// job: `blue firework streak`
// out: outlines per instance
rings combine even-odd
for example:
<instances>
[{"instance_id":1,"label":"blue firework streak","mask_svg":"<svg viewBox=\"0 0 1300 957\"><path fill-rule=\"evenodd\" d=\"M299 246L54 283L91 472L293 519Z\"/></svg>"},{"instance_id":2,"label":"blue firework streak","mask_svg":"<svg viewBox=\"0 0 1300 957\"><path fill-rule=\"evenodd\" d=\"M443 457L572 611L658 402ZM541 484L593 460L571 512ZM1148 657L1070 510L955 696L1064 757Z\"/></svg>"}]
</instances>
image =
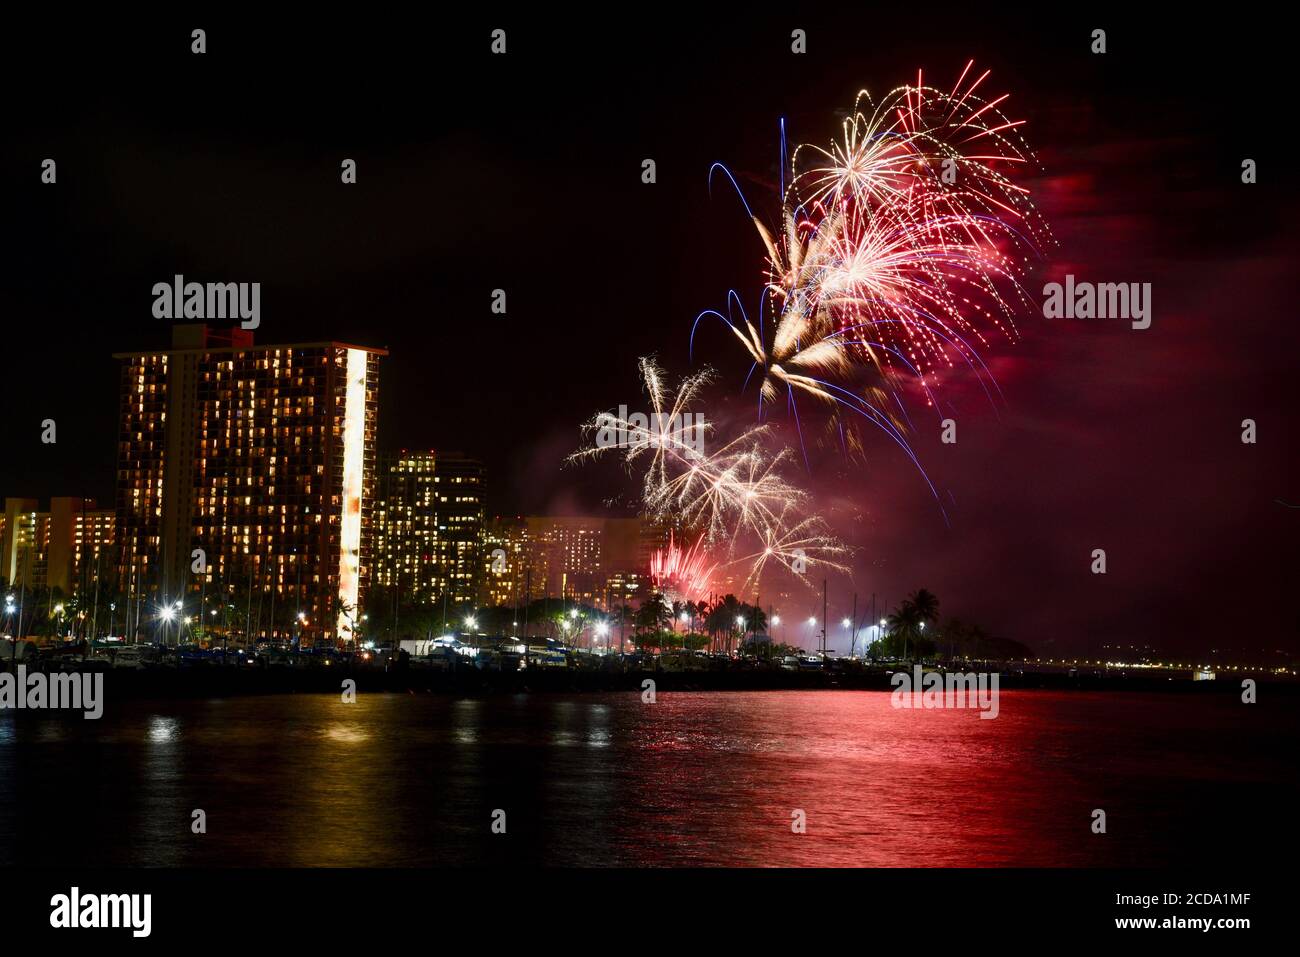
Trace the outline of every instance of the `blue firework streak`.
<instances>
[{"instance_id":1,"label":"blue firework streak","mask_svg":"<svg viewBox=\"0 0 1300 957\"><path fill-rule=\"evenodd\" d=\"M716 318L730 330L751 360L744 387L757 380L759 416L782 397L808 462L803 426L810 415L826 418L841 450L863 446L856 427L869 425L887 436L920 473L942 511L943 502L905 436L912 426L902 395L910 384L938 416L937 388L950 374L972 374L995 409L1003 394L979 352L994 339L1014 340L1016 314L1031 304L1022 282L1024 269L1052 239L1023 187L1010 176L1035 161L1019 134L1020 121L1009 120L1000 108L1007 96L987 100L979 90L989 72L975 76L971 62L949 92L926 85L919 71L915 83L895 88L876 105L864 91L843 126L843 137L826 148L804 145L793 150L787 182L785 120L780 125L782 206L779 227L771 231L757 216L732 172L718 162L709 169L710 193L714 176L725 176L753 222L766 251L767 276L754 323L734 291L728 292L726 312L707 310L697 315L691 334L691 353L700 322Z\"/></svg>"}]
</instances>

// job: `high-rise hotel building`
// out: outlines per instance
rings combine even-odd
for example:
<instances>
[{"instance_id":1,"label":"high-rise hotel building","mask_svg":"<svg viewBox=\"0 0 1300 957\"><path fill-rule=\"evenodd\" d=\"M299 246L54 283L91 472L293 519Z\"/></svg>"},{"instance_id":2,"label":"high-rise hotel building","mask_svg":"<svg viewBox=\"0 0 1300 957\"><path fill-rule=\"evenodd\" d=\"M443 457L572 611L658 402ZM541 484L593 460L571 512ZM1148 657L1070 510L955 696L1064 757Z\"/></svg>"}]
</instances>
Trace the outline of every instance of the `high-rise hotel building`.
<instances>
[{"instance_id":1,"label":"high-rise hotel building","mask_svg":"<svg viewBox=\"0 0 1300 957\"><path fill-rule=\"evenodd\" d=\"M484 604L510 607L522 605L543 597L560 598L604 608L637 593L649 561L642 557L643 520L602 516L519 516L494 519L486 526L484 560Z\"/></svg>"},{"instance_id":2,"label":"high-rise hotel building","mask_svg":"<svg viewBox=\"0 0 1300 957\"><path fill-rule=\"evenodd\" d=\"M115 565L116 515L112 509L99 509L93 499L70 497L53 497L48 510L40 510L35 499L6 498L0 520L0 577L11 587L38 588L51 587L65 596L90 591L100 584L111 581Z\"/></svg>"},{"instance_id":3,"label":"high-rise hotel building","mask_svg":"<svg viewBox=\"0 0 1300 957\"><path fill-rule=\"evenodd\" d=\"M437 547L437 492L434 473L436 457L434 452L404 452L381 457L375 511L374 583L387 589L393 602L427 604L440 597Z\"/></svg>"},{"instance_id":4,"label":"high-rise hotel building","mask_svg":"<svg viewBox=\"0 0 1300 957\"><path fill-rule=\"evenodd\" d=\"M482 558L485 545L485 468L481 462L454 452L445 453L432 451L399 452L382 460L376 514L375 582L395 592L395 598L403 603L427 604L445 601L452 608L477 604L482 583Z\"/></svg>"},{"instance_id":5,"label":"high-rise hotel building","mask_svg":"<svg viewBox=\"0 0 1300 957\"><path fill-rule=\"evenodd\" d=\"M177 325L170 350L123 353L117 486L119 573L122 586L162 607L206 587L256 596L260 635L299 635L306 641L347 639L369 581L369 536L373 498L379 360L387 351L336 342L254 346L250 331Z\"/></svg>"},{"instance_id":6,"label":"high-rise hotel building","mask_svg":"<svg viewBox=\"0 0 1300 957\"><path fill-rule=\"evenodd\" d=\"M434 469L438 498L438 558L443 586L452 605L471 605L478 602L482 586L482 561L486 517L484 497L487 471L481 462L458 453L448 453L440 456Z\"/></svg>"}]
</instances>

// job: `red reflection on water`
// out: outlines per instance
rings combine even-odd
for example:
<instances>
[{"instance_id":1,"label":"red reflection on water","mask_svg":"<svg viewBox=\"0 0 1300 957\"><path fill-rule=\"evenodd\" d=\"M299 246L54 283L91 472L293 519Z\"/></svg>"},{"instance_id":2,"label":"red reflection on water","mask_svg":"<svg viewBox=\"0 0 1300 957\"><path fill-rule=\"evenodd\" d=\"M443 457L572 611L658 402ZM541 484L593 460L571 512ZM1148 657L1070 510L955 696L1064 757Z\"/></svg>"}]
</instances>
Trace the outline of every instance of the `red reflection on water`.
<instances>
[{"instance_id":1,"label":"red reflection on water","mask_svg":"<svg viewBox=\"0 0 1300 957\"><path fill-rule=\"evenodd\" d=\"M888 692L660 693L655 704L643 703L639 693L511 696L365 695L345 707L332 695L295 695L167 702L124 701L100 722L0 719L0 861L129 866L464 866L1162 866L1231 859L1250 847L1282 858L1295 842L1286 823L1300 799L1294 752L1300 737L1300 698L1275 692L1250 707L1228 692L1155 694L1003 691L996 720L981 720L977 710L895 710ZM75 829L30 828L29 824L70 795L98 810ZM200 806L213 820L238 822L192 840L187 810ZM489 830L493 809L508 811L508 835ZM1106 810L1108 834L1091 833L1094 808ZM806 833L791 832L794 811L806 815Z\"/></svg>"},{"instance_id":2,"label":"red reflection on water","mask_svg":"<svg viewBox=\"0 0 1300 957\"><path fill-rule=\"evenodd\" d=\"M1273 773L1227 743L1232 730L1255 717L1228 697L1210 700L1176 695L1114 695L1004 691L998 718L980 720L978 711L893 709L889 694L852 692L766 693L660 695L624 773L645 804L628 814L624 849L635 864L664 865L861 866L1081 866L1162 864L1194 850L1207 837L1192 808L1187 822L1170 821L1169 803L1183 799L1186 784L1207 775L1226 784L1251 782ZM1106 809L1110 834L1091 831L1093 808ZM797 809L806 815L806 833L792 833L792 815ZM1216 739L1225 746L1208 763L1206 750Z\"/></svg>"}]
</instances>

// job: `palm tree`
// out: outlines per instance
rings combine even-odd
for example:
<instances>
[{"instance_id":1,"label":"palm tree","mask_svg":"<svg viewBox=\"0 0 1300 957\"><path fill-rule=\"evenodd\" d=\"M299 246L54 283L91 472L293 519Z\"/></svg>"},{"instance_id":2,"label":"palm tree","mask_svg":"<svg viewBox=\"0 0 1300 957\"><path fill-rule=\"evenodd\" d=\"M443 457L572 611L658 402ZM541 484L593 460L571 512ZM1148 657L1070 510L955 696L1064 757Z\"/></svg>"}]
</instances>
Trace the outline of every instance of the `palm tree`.
<instances>
[{"instance_id":1,"label":"palm tree","mask_svg":"<svg viewBox=\"0 0 1300 957\"><path fill-rule=\"evenodd\" d=\"M907 643L910 638L915 638L919 633L920 625L923 620L916 606L910 599L903 601L897 610L888 616L887 625L889 636L900 636L903 642L902 657L907 658Z\"/></svg>"},{"instance_id":2,"label":"palm tree","mask_svg":"<svg viewBox=\"0 0 1300 957\"><path fill-rule=\"evenodd\" d=\"M611 629L616 624L619 629L620 652L624 651L625 626L631 622L635 627L635 618L633 608L625 602L623 602L615 606L610 616Z\"/></svg>"},{"instance_id":3,"label":"palm tree","mask_svg":"<svg viewBox=\"0 0 1300 957\"><path fill-rule=\"evenodd\" d=\"M718 633L725 630L729 627L726 618L726 610L719 599L711 607L706 606L702 613L704 618L704 625L711 638L715 639Z\"/></svg>"},{"instance_id":4,"label":"palm tree","mask_svg":"<svg viewBox=\"0 0 1300 957\"><path fill-rule=\"evenodd\" d=\"M331 593L326 600L327 613L332 621L328 623L332 626L336 625L337 619L341 614L347 621L337 636L338 641L343 645L351 644L355 646L355 639L354 628L356 624L356 607L341 595ZM346 631L346 636L342 633Z\"/></svg>"},{"instance_id":5,"label":"palm tree","mask_svg":"<svg viewBox=\"0 0 1300 957\"><path fill-rule=\"evenodd\" d=\"M690 618L690 628L693 632L704 629L705 626L704 621L709 611L709 607L706 600L702 599L698 601L688 601L686 604L686 610Z\"/></svg>"},{"instance_id":6,"label":"palm tree","mask_svg":"<svg viewBox=\"0 0 1300 957\"><path fill-rule=\"evenodd\" d=\"M718 607L727 636L727 649L729 654L731 647L731 637L739 626L736 619L743 618L744 605L734 595L729 593L723 598Z\"/></svg>"},{"instance_id":7,"label":"palm tree","mask_svg":"<svg viewBox=\"0 0 1300 957\"><path fill-rule=\"evenodd\" d=\"M914 592L907 600L913 606L920 621L932 623L938 619L939 603L938 598L924 587Z\"/></svg>"},{"instance_id":8,"label":"palm tree","mask_svg":"<svg viewBox=\"0 0 1300 957\"><path fill-rule=\"evenodd\" d=\"M636 625L639 630L646 631L656 631L666 627L672 620L673 610L666 597L662 593L656 592L646 596L636 614Z\"/></svg>"}]
</instances>

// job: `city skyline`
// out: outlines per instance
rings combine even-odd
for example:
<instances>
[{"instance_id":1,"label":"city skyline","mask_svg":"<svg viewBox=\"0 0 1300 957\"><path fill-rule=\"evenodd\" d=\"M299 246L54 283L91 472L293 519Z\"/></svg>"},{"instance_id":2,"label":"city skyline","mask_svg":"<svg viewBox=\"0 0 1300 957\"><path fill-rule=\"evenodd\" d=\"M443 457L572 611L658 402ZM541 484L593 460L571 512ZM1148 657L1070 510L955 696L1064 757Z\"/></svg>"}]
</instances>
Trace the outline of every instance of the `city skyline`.
<instances>
[{"instance_id":1,"label":"city skyline","mask_svg":"<svg viewBox=\"0 0 1300 957\"><path fill-rule=\"evenodd\" d=\"M963 918L1010 942L1177 929L1204 936L1286 926L1262 859L1289 859L1286 822L1300 799L1300 627L1291 594L1300 569L1300 405L1295 396L1300 196L1289 176L1285 31L1246 13L1213 20L1163 11L830 5L763 10L722 4L694 10L439 10L427 28L411 11L250 17L114 12L102 24L60 9L40 28L18 23L7 58L5 339L0 366L0 861L13 870L5 930L80 941L374 943L437 922L537 932L560 925L596 942L633 934L658 892L736 941L809 938L808 881L847 894L849 925L928 943ZM520 874L579 878L576 898L516 888Z\"/></svg>"},{"instance_id":2,"label":"city skyline","mask_svg":"<svg viewBox=\"0 0 1300 957\"><path fill-rule=\"evenodd\" d=\"M1003 401L993 408L975 382L948 383L943 411L960 422L955 446L918 415L908 438L935 484L939 502L887 438L847 461L814 449L798 474L849 547L856 591L897 596L924 585L1008 636L1070 654L1095 650L1109 636L1160 633L1179 648L1295 649L1288 613L1265 602L1226 635L1215 614L1184 597L1285 590L1294 564L1294 411L1283 386L1296 332L1288 322L1291 197L1239 182L1242 157L1279 155L1263 103L1210 83L1192 100L1153 80L1179 73L1192 28L1126 27L1125 40L1144 57L1093 55L1068 22L1009 52L1001 23L974 17L924 45L877 50L869 67L855 60L855 43L812 15L815 57L793 57L774 75L750 73L727 49L789 54L765 26L702 21L685 37L650 29L640 43L676 45L690 68L650 92L645 77L593 88L586 71L565 65L549 76L555 93L598 113L635 101L638 124L566 128L566 149L547 149L555 130L544 114L522 109L507 124L485 129L479 103L511 102L519 78L543 68L542 49L602 50L600 37L528 25L525 42L498 66L468 47L417 71L397 56L391 84L362 76L328 104L308 102L289 127L235 63L262 63L270 35L229 37L221 49L223 81L195 74L184 91L159 88L132 64L111 64L133 98L104 90L46 126L41 111L63 109L58 82L18 105L22 155L65 154L56 189L15 172L18 216L33 232L3 303L7 315L47 317L16 324L14 345L30 359L11 365L2 495L113 497L116 422L107 404L82 401L111 387L114 351L159 349L171 323L153 316L155 284L172 280L261 282L259 342L357 341L388 349L375 450L456 449L482 462L493 477L484 504L488 515L637 515L638 501L618 466L564 467L593 411L645 404L635 377L638 358L655 354L675 380L711 363L719 385L704 412L709 422L739 428L759 416L730 332L715 325L689 336L696 315L725 305L730 288L752 306L762 247L738 197L708 174L715 161L731 168L759 219L774 223L782 128L790 141L828 142L861 86L881 91L924 68L933 82L951 84L974 55L1017 106L1042 169L1028 183L1058 242L1026 288L1033 295L1064 280L1152 282L1156 317L1144 332L1118 321L1019 317L1020 340L987 350ZM437 123L418 133L405 120L420 113L413 91L429 81L453 85L468 70L479 79L475 95L442 103ZM244 139L214 160L207 119L235 108ZM338 162L358 152L357 184L339 187ZM606 241L591 242L595 223L573 211L608 212ZM151 50L169 49L161 28L130 40ZM1111 558L1104 581L1088 571L1095 548ZM273 131L283 153L269 168L262 140ZM58 444L40 443L40 422L58 422ZM86 264L78 284L59 280L68 262ZM877 13L881 31L904 27L900 13ZM1240 442L1243 419L1258 423L1258 443ZM658 182L640 182L644 158L656 159ZM187 69L189 52L177 49L168 68ZM507 294L504 316L491 311L496 289ZM75 329L77 349L48 330ZM116 236L107 260L94 237ZM313 63L322 52L307 40L301 54Z\"/></svg>"},{"instance_id":3,"label":"city skyline","mask_svg":"<svg viewBox=\"0 0 1300 957\"><path fill-rule=\"evenodd\" d=\"M456 451L375 451L380 366L388 350L343 343L262 343L240 324L176 321L168 348L114 353L121 365L116 507L103 509L90 497L27 498L6 496L0 522L0 575L11 591L35 588L74 605L81 621L62 621L70 633L98 637L98 601L124 600L122 631L131 639L162 635L176 622L175 641L191 621L205 634L207 606L247 605L241 640L351 641L365 612L407 605L444 608L443 626L478 609L523 607L540 600L597 609L611 621L659 592L690 608L731 595L761 600L740 571L715 568L693 583L659 581L653 569L671 551L673 536L701 541L701 529L647 515L488 515L483 505L489 484L483 464ZM809 597L794 603L788 587L769 590L767 607L813 607ZM790 643L811 646L820 632L810 626ZM853 632L875 627L864 619Z\"/></svg>"}]
</instances>

